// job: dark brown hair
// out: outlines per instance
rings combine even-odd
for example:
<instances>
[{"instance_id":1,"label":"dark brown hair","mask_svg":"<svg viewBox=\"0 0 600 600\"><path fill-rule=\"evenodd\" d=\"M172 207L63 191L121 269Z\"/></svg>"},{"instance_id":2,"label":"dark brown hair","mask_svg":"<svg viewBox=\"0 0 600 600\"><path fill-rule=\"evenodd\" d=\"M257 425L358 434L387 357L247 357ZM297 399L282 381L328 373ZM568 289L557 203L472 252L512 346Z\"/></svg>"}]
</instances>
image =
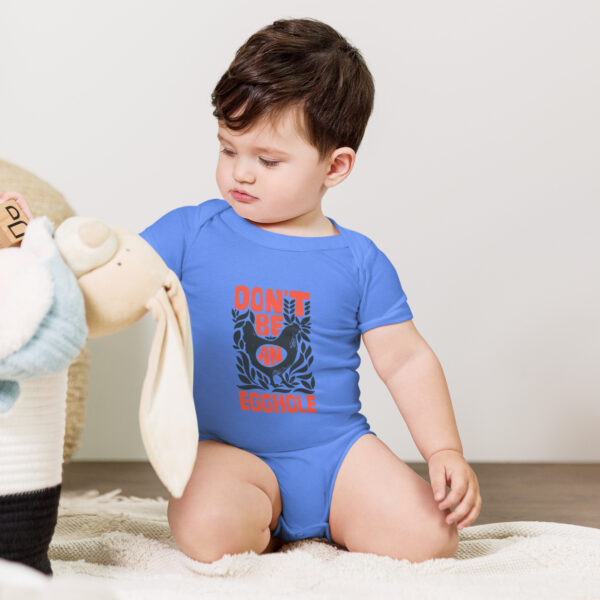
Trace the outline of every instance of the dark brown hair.
<instances>
[{"instance_id":1,"label":"dark brown hair","mask_svg":"<svg viewBox=\"0 0 600 600\"><path fill-rule=\"evenodd\" d=\"M213 115L232 130L244 130L261 117L277 120L287 108L300 107L297 112L299 132L316 148L322 161L332 149L344 146L357 150L363 137L367 123L373 108L374 94L373 78L360 52L330 26L315 19L290 19L276 21L253 34L238 50L228 69L221 77L212 94ZM242 113L232 117L241 108Z\"/></svg>"}]
</instances>

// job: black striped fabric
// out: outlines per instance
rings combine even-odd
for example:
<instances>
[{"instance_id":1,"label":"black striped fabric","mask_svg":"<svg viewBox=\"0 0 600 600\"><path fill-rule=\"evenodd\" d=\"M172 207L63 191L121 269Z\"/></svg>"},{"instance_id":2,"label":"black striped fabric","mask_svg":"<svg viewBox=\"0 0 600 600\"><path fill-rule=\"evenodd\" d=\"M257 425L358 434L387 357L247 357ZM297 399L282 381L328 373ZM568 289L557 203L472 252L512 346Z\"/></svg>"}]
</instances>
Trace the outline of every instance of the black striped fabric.
<instances>
[{"instance_id":1,"label":"black striped fabric","mask_svg":"<svg viewBox=\"0 0 600 600\"><path fill-rule=\"evenodd\" d=\"M0 558L18 562L28 565L48 575L52 574L51 566L47 553L56 526L61 484L54 487L28 492L0 496Z\"/></svg>"}]
</instances>

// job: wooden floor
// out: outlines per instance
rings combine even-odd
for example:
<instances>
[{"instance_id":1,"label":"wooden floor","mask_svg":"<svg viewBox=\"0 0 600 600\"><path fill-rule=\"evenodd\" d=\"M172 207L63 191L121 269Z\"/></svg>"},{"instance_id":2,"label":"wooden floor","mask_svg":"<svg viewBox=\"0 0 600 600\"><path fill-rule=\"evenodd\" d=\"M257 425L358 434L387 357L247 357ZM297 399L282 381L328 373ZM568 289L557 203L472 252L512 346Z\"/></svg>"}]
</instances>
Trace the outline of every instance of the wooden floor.
<instances>
[{"instance_id":1,"label":"wooden floor","mask_svg":"<svg viewBox=\"0 0 600 600\"><path fill-rule=\"evenodd\" d=\"M572 464L506 463L469 463L478 476L483 503L480 515L473 525L512 521L548 521L573 524L600 528L600 463ZM105 492L120 488L123 494L128 496L169 498L169 494L147 462L74 462L64 465L63 490L85 490L94 489ZM426 462L412 463L408 465L429 482Z\"/></svg>"}]
</instances>

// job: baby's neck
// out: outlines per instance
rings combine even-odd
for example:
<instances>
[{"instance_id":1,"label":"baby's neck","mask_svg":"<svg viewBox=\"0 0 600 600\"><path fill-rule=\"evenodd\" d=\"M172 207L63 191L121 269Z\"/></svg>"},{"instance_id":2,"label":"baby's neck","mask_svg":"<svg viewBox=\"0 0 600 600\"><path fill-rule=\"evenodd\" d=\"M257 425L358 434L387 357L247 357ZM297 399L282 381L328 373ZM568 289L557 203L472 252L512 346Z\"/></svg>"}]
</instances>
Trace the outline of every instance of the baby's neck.
<instances>
[{"instance_id":1,"label":"baby's neck","mask_svg":"<svg viewBox=\"0 0 600 600\"><path fill-rule=\"evenodd\" d=\"M341 234L326 216L322 215L312 223L300 223L298 218L290 219L289 220L275 223L260 223L249 220L252 224L264 230L281 234L299 237L321 237Z\"/></svg>"}]
</instances>

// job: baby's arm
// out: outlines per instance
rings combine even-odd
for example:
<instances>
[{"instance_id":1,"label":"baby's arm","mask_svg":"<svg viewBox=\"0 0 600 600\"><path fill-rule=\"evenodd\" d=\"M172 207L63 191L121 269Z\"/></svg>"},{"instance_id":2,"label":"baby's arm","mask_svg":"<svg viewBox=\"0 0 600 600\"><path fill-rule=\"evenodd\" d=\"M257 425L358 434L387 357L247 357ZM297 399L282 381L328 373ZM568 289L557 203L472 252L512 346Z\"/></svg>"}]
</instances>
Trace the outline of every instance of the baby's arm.
<instances>
[{"instance_id":1,"label":"baby's arm","mask_svg":"<svg viewBox=\"0 0 600 600\"><path fill-rule=\"evenodd\" d=\"M441 511L458 504L447 518L448 524L461 519L456 526L460 529L471 524L480 513L481 499L477 477L465 460L446 381L441 365L433 351L417 330L411 320L373 328L363 333L363 339L377 373L389 389L404 419L419 450L428 463L430 482ZM451 484L451 490L446 498L446 483Z\"/></svg>"},{"instance_id":2,"label":"baby's arm","mask_svg":"<svg viewBox=\"0 0 600 600\"><path fill-rule=\"evenodd\" d=\"M401 413L420 452L427 462L436 451L450 449L455 450L462 454L462 447L444 374L439 361L431 348L417 330L412 320L373 328L363 333L363 340L376 371L391 393L397 406Z\"/></svg>"}]
</instances>

